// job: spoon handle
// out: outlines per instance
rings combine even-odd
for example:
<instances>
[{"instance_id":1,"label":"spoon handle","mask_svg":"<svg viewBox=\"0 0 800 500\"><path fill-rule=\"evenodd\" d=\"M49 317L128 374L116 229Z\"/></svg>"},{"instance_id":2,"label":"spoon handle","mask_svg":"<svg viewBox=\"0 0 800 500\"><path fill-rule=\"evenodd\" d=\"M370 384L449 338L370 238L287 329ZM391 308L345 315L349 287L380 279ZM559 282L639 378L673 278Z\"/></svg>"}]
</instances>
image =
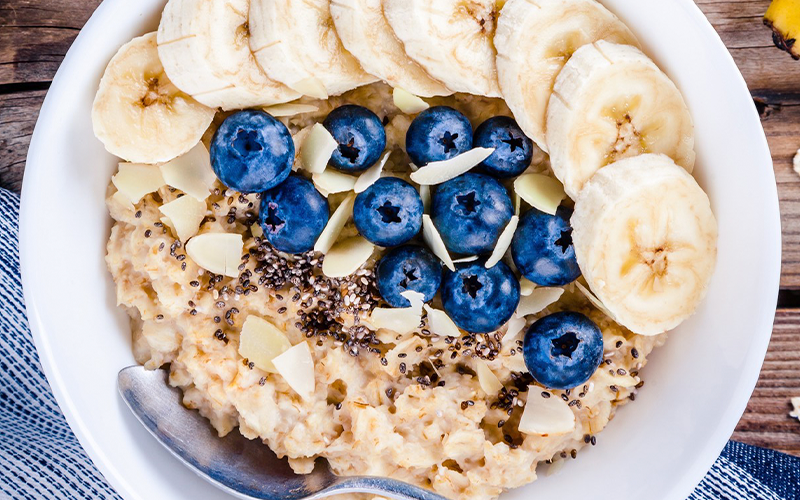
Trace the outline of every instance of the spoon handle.
<instances>
[{"instance_id":1,"label":"spoon handle","mask_svg":"<svg viewBox=\"0 0 800 500\"><path fill-rule=\"evenodd\" d=\"M366 476L354 476L350 477L339 477L333 484L310 497L309 500L326 497L331 495L345 493L367 493L379 495L399 500L448 500L448 499L430 490L390 478Z\"/></svg>"}]
</instances>

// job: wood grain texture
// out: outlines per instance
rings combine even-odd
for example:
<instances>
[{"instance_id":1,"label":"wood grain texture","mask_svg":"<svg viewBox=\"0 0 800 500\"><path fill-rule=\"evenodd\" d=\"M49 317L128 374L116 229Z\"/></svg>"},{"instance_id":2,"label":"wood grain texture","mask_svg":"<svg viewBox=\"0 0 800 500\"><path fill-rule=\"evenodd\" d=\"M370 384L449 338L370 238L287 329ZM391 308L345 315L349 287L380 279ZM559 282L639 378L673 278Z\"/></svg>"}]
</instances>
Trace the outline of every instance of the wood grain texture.
<instances>
[{"instance_id":1,"label":"wood grain texture","mask_svg":"<svg viewBox=\"0 0 800 500\"><path fill-rule=\"evenodd\" d=\"M800 176L792 170L792 159L800 144L800 64L773 46L770 31L763 26L762 17L771 0L696 0L732 53L762 111L762 119L772 152L780 199L784 234L782 288L800 291ZM71 42L101 0L0 0L0 186L19 191L28 144L47 87ZM778 311L773 337L758 385L734 436L738 441L773 448L800 456L800 422L789 417L791 396L800 396L800 309L783 309ZM800 293L785 294L795 306L800 307Z\"/></svg>"}]
</instances>

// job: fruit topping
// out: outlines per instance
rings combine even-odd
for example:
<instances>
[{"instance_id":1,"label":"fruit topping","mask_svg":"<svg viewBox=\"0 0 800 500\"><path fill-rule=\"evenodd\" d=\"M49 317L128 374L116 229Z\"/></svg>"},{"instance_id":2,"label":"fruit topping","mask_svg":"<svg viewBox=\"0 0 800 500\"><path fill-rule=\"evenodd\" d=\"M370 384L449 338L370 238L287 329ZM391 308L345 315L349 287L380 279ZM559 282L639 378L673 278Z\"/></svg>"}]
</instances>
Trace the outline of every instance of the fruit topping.
<instances>
[{"instance_id":1,"label":"fruit topping","mask_svg":"<svg viewBox=\"0 0 800 500\"><path fill-rule=\"evenodd\" d=\"M549 215L534 208L524 214L514 236L511 247L513 260L520 273L534 283L541 286L561 286L571 283L581 275L575 255L572 240L572 229L569 222L571 210L565 207L560 207L555 215Z\"/></svg>"},{"instance_id":2,"label":"fruit topping","mask_svg":"<svg viewBox=\"0 0 800 500\"><path fill-rule=\"evenodd\" d=\"M346 105L334 109L324 120L323 125L337 141L338 146L331 157L330 162L331 166L345 172L358 172L366 170L378 161L386 146L386 134L380 119L376 114L364 107L355 105Z\"/></svg>"},{"instance_id":3,"label":"fruit topping","mask_svg":"<svg viewBox=\"0 0 800 500\"><path fill-rule=\"evenodd\" d=\"M259 220L266 239L278 250L294 254L311 250L328 222L329 216L329 203L307 179L293 174L275 188L262 193Z\"/></svg>"},{"instance_id":4,"label":"fruit topping","mask_svg":"<svg viewBox=\"0 0 800 500\"><path fill-rule=\"evenodd\" d=\"M494 148L493 154L483 161L481 165L485 173L498 178L508 178L520 175L530 166L533 155L534 144L522 131L514 119L506 116L496 116L485 121L475 130L474 139L474 147Z\"/></svg>"},{"instance_id":5,"label":"fruit topping","mask_svg":"<svg viewBox=\"0 0 800 500\"><path fill-rule=\"evenodd\" d=\"M421 167L433 162L451 159L471 149L473 144L473 129L468 119L461 113L452 108L445 106L437 106L428 109L419 114L412 122L406 134L406 151L414 164Z\"/></svg>"},{"instance_id":6,"label":"fruit topping","mask_svg":"<svg viewBox=\"0 0 800 500\"><path fill-rule=\"evenodd\" d=\"M354 209L354 222L356 227L365 238L379 246L388 247L403 244L418 234L422 225L423 204L417 191L411 184L401 179L392 177L384 177L377 181L356 197Z\"/></svg>"},{"instance_id":7,"label":"fruit topping","mask_svg":"<svg viewBox=\"0 0 800 500\"><path fill-rule=\"evenodd\" d=\"M421 247L409 245L393 249L382 258L377 267L376 271L378 288L383 299L393 307L409 307L409 303L401 294L410 289L423 295L423 302L431 301L439 289L442 279L442 266L439 260L427 250Z\"/></svg>"}]
</instances>

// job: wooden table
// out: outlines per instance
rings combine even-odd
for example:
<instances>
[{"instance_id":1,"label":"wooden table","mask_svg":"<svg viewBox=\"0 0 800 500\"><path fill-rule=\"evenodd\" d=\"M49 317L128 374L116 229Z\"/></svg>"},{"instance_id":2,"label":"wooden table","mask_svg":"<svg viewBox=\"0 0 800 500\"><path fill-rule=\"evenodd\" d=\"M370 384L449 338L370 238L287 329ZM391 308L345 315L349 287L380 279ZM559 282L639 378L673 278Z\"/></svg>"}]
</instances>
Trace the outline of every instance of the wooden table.
<instances>
[{"instance_id":1,"label":"wooden table","mask_svg":"<svg viewBox=\"0 0 800 500\"><path fill-rule=\"evenodd\" d=\"M747 443L772 448L800 456L800 422L789 417L791 396L800 396L800 176L792 170L792 158L800 146L800 63L772 46L770 31L761 23L770 0L696 0L729 48L747 81L761 114L772 152L781 206L783 229L783 267L779 305L771 344L757 388L733 437ZM100 1L96 0L0 0L0 185L19 192L23 175L27 149L39 109L50 82L71 42Z\"/></svg>"}]
</instances>

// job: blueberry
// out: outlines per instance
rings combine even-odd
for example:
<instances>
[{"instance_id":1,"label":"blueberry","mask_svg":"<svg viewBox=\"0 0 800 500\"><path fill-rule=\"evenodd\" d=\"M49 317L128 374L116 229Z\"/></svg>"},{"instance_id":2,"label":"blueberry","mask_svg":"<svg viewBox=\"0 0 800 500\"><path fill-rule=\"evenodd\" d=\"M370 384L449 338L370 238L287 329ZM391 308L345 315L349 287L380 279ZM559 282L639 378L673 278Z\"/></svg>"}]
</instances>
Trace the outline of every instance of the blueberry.
<instances>
[{"instance_id":1,"label":"blueberry","mask_svg":"<svg viewBox=\"0 0 800 500\"><path fill-rule=\"evenodd\" d=\"M272 190L262 193L259 218L264 236L276 249L288 253L301 253L311 250L328 221L329 215L329 205L327 199L318 192L311 181L296 175L292 175Z\"/></svg>"},{"instance_id":2,"label":"blueberry","mask_svg":"<svg viewBox=\"0 0 800 500\"><path fill-rule=\"evenodd\" d=\"M530 166L532 160L534 144L522 131L514 119L506 116L496 116L485 121L475 130L474 141L474 147L495 148L495 152L480 164L484 172L497 178L508 178L520 175Z\"/></svg>"},{"instance_id":3,"label":"blueberry","mask_svg":"<svg viewBox=\"0 0 800 500\"><path fill-rule=\"evenodd\" d=\"M235 113L227 117L218 128L213 137L210 150L211 164L216 175L224 185L243 193L252 193L263 192L276 186L285 180L291 172L295 153L294 143L291 135L285 125L267 113L255 110L248 110Z\"/></svg>"},{"instance_id":4,"label":"blueberry","mask_svg":"<svg viewBox=\"0 0 800 500\"><path fill-rule=\"evenodd\" d=\"M485 175L470 172L442 184L435 191L432 198L432 218L447 248L454 252L464 254L485 254L493 250L499 236L513 215L513 204L506 190L497 180Z\"/></svg>"},{"instance_id":5,"label":"blueberry","mask_svg":"<svg viewBox=\"0 0 800 500\"><path fill-rule=\"evenodd\" d=\"M384 177L377 181L356 197L353 215L355 226L364 238L379 246L388 247L403 244L418 234L421 228L422 220L423 205L418 192L412 185L402 179L391 177Z\"/></svg>"},{"instance_id":6,"label":"blueberry","mask_svg":"<svg viewBox=\"0 0 800 500\"><path fill-rule=\"evenodd\" d=\"M323 126L329 131L339 144L338 148L334 151L330 160L330 165L339 170L346 172L359 172L367 169L378 161L386 146L386 134L381 121L376 114L364 107L355 105L344 105L333 110L323 122Z\"/></svg>"},{"instance_id":7,"label":"blueberry","mask_svg":"<svg viewBox=\"0 0 800 500\"><path fill-rule=\"evenodd\" d=\"M499 262L489 270L485 268L485 258L473 262L457 265L455 273L446 269L442 285L441 297L444 309L457 326L471 333L488 333L496 330L508 321L517 308L520 298L520 287L517 278L505 263Z\"/></svg>"},{"instance_id":8,"label":"blueberry","mask_svg":"<svg viewBox=\"0 0 800 500\"><path fill-rule=\"evenodd\" d=\"M513 238L511 248L513 260L521 274L533 282L541 286L563 286L576 280L581 274L576 258L572 240L572 229L568 221L573 211L563 206L558 208L555 216L546 214L534 208L524 214L520 221Z\"/></svg>"},{"instance_id":9,"label":"blueberry","mask_svg":"<svg viewBox=\"0 0 800 500\"><path fill-rule=\"evenodd\" d=\"M441 285L442 277L442 266L440 261L427 250L419 246L407 245L392 250L381 259L377 267L377 285L381 295L386 302L393 307L410 307L410 302L400 294L409 290L421 293L424 297L424 302L432 300Z\"/></svg>"},{"instance_id":10,"label":"blueberry","mask_svg":"<svg viewBox=\"0 0 800 500\"><path fill-rule=\"evenodd\" d=\"M526 332L523 343L524 361L534 379L539 383L549 388L562 390L574 388L586 383L603 360L603 339L599 327L585 315L574 312L558 312L539 319Z\"/></svg>"},{"instance_id":11,"label":"blueberry","mask_svg":"<svg viewBox=\"0 0 800 500\"><path fill-rule=\"evenodd\" d=\"M452 158L472 148L473 138L473 130L470 122L463 114L448 106L436 106L428 109L419 114L412 122L406 134L406 151L414 164L421 167L431 162L444 160Z\"/></svg>"}]
</instances>

